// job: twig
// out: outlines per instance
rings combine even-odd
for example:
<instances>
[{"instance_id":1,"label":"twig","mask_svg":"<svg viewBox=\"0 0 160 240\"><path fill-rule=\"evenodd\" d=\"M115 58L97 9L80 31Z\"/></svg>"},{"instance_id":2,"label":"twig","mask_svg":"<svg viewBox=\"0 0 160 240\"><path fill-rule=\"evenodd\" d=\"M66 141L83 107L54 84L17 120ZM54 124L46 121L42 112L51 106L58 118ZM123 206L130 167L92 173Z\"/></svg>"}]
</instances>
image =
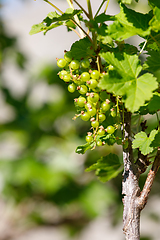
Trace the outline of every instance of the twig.
<instances>
[{"instance_id":1,"label":"twig","mask_svg":"<svg viewBox=\"0 0 160 240\"><path fill-rule=\"evenodd\" d=\"M137 206L142 210L146 204L148 199L149 193L150 195L151 188L153 184L153 182L159 167L160 167L160 147L159 147L154 161L151 169L148 174L145 184L141 193L137 200Z\"/></svg>"}]
</instances>

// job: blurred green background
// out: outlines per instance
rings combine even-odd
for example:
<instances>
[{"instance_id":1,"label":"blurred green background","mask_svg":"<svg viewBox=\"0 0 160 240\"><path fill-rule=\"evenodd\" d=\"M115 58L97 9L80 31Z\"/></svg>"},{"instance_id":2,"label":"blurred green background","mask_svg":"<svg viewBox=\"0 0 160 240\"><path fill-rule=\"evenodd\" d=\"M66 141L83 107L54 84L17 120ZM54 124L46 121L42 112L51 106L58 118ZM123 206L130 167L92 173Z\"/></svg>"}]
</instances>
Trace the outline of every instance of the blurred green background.
<instances>
[{"instance_id":1,"label":"blurred green background","mask_svg":"<svg viewBox=\"0 0 160 240\"><path fill-rule=\"evenodd\" d=\"M39 44L39 56L35 51L31 54L22 40L23 37L32 38L32 47L37 48L38 38L28 36L28 26L32 22L30 26L43 19L41 16L43 8L39 12L33 20L29 13L36 9L34 1L21 1L15 0L13 5L13 1L2 1L0 27L0 56L1 62L0 69L1 73L0 86L0 189L1 193L0 204L1 219L0 224L0 240L42 239L49 240L73 239L84 240L124 239L122 231L122 214L123 208L121 200L121 175L105 184L98 181L93 173L85 173L85 168L96 161L100 156L113 152L119 154L121 149L116 146L99 148L93 151L89 151L84 155L75 154L75 150L78 145L85 143L85 136L90 126L79 119L75 121L71 120L75 113L73 101L77 94L68 93L65 83L59 79L57 75L58 71L55 60L47 58ZM148 209L142 217L142 240L158 239L160 232L157 227L160 223L160 211L154 209L155 203L160 209L159 192L160 186L159 182L160 178L159 173L154 184ZM14 16L18 18L18 9L22 12L19 20L24 27L25 35L19 34L14 27L18 21L14 21ZM64 45L52 45L52 50L59 48L59 53L63 55ZM27 11L29 24L25 25L27 18L22 18L23 10ZM64 28L64 32L63 40L68 36ZM146 176L145 173L140 182L143 183ZM52 38L57 36L58 32L52 34ZM51 48L46 42L45 48ZM46 37L41 36L40 42L44 37L44 43ZM152 230L146 227L152 225ZM40 231L38 236L34 231ZM53 10L46 7L48 12ZM70 43L69 48L73 39L69 39ZM62 4L63 1L55 1ZM44 2L37 6L43 6ZM13 23L9 22L13 19Z\"/></svg>"}]
</instances>

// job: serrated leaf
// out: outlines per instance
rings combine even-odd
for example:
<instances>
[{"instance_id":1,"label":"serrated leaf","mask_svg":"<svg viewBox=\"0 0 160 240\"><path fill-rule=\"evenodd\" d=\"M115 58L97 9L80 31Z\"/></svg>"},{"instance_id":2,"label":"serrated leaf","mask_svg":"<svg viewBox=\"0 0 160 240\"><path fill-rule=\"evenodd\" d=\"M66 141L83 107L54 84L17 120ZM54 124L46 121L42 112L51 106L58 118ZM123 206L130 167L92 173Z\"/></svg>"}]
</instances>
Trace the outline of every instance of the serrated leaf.
<instances>
[{"instance_id":1,"label":"serrated leaf","mask_svg":"<svg viewBox=\"0 0 160 240\"><path fill-rule=\"evenodd\" d=\"M156 7L153 9L153 11L154 17L151 19L149 23L153 31L157 31L156 32L160 30L160 8Z\"/></svg>"},{"instance_id":2,"label":"serrated leaf","mask_svg":"<svg viewBox=\"0 0 160 240\"><path fill-rule=\"evenodd\" d=\"M108 15L104 13L103 13L99 15L95 18L96 23L103 23L107 21L114 21L115 19L115 17L111 15Z\"/></svg>"},{"instance_id":3,"label":"serrated leaf","mask_svg":"<svg viewBox=\"0 0 160 240\"><path fill-rule=\"evenodd\" d=\"M80 154L84 154L87 150L92 149L94 147L95 143L94 142L92 143L87 143L83 145L78 146L76 149L76 153Z\"/></svg>"},{"instance_id":4,"label":"serrated leaf","mask_svg":"<svg viewBox=\"0 0 160 240\"><path fill-rule=\"evenodd\" d=\"M72 8L68 8L70 9L67 9L65 13L61 15L57 14L56 10L55 12L50 12L47 16L47 17L42 21L48 25L46 26L50 26L52 23L57 22L63 21L63 22L71 19L77 14L81 12L81 10L73 10Z\"/></svg>"},{"instance_id":5,"label":"serrated leaf","mask_svg":"<svg viewBox=\"0 0 160 240\"><path fill-rule=\"evenodd\" d=\"M117 176L117 175L123 170L119 168L121 168L122 164L119 159L117 155L110 153L110 154L104 157L103 157L97 161L98 162L92 165L88 168L86 170L87 172L91 171L96 170L96 174L99 178L100 180L104 182L108 181L113 178Z\"/></svg>"},{"instance_id":6,"label":"serrated leaf","mask_svg":"<svg viewBox=\"0 0 160 240\"><path fill-rule=\"evenodd\" d=\"M156 147L160 147L160 132L158 132L155 137L152 143L151 142L151 147L155 147L154 148Z\"/></svg>"},{"instance_id":7,"label":"serrated leaf","mask_svg":"<svg viewBox=\"0 0 160 240\"><path fill-rule=\"evenodd\" d=\"M148 51L149 56L148 56L146 61L143 66L145 68L143 69L148 69L149 71L154 72L158 70L160 70L160 51L155 51L151 50L153 51Z\"/></svg>"},{"instance_id":8,"label":"serrated leaf","mask_svg":"<svg viewBox=\"0 0 160 240\"><path fill-rule=\"evenodd\" d=\"M144 105L144 106L140 108L140 111L139 111L141 115L145 115L149 113L149 114L153 114L158 113L156 112L160 110L160 93L156 92L153 94L153 96L149 102Z\"/></svg>"},{"instance_id":9,"label":"serrated leaf","mask_svg":"<svg viewBox=\"0 0 160 240\"><path fill-rule=\"evenodd\" d=\"M115 16L116 20L114 23L108 26L108 34L113 38L116 40L120 40L121 41L135 35L140 35L138 36L144 37L150 34L150 31L151 29L149 25L149 20L150 22L151 16L148 14L144 14L140 13L128 8L123 4L121 4L120 8L120 13Z\"/></svg>"},{"instance_id":10,"label":"serrated leaf","mask_svg":"<svg viewBox=\"0 0 160 240\"><path fill-rule=\"evenodd\" d=\"M158 131L156 130L152 130L149 137L148 138L145 132L140 132L135 135L135 140L133 140L133 144L132 145L133 149L138 148L139 148L142 154L145 155L146 155L152 152L153 151L153 147L150 146L154 139L156 134L157 134Z\"/></svg>"},{"instance_id":11,"label":"serrated leaf","mask_svg":"<svg viewBox=\"0 0 160 240\"><path fill-rule=\"evenodd\" d=\"M142 68L141 66L137 55L129 55L125 53L122 55L116 53L112 53L108 52L106 53L102 53L101 56L110 64L114 66L115 71L121 76L117 77L119 76L115 74L113 75L114 71L113 71L107 75L104 75L100 81L98 86L102 89L106 89L108 92L112 92L116 95L120 95L124 97L125 106L129 111L134 112L138 110L140 106L141 106L148 100L153 96L153 90L155 90L158 86L158 84L155 77L151 74L150 73L146 73L138 77L140 73Z\"/></svg>"},{"instance_id":12,"label":"serrated leaf","mask_svg":"<svg viewBox=\"0 0 160 240\"><path fill-rule=\"evenodd\" d=\"M71 51L73 58L78 59L84 58L90 56L92 53L93 55L93 50L91 48L91 44L88 38L86 37L87 38L79 39L81 40L75 42L71 47Z\"/></svg>"}]
</instances>

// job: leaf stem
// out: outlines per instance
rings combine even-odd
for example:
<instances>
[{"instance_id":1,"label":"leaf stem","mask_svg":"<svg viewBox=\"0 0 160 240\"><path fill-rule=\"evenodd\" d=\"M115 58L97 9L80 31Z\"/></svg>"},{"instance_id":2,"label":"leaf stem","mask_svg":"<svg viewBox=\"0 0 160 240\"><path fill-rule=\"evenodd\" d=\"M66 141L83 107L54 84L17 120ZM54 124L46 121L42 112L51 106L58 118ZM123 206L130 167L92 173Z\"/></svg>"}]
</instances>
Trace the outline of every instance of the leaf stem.
<instances>
[{"instance_id":1,"label":"leaf stem","mask_svg":"<svg viewBox=\"0 0 160 240\"><path fill-rule=\"evenodd\" d=\"M90 0L87 0L87 4L88 8L89 16L90 19L93 19L92 7L91 6Z\"/></svg>"},{"instance_id":2,"label":"leaf stem","mask_svg":"<svg viewBox=\"0 0 160 240\"><path fill-rule=\"evenodd\" d=\"M105 8L104 13L106 13L106 11L107 11L110 0L108 0Z\"/></svg>"},{"instance_id":3,"label":"leaf stem","mask_svg":"<svg viewBox=\"0 0 160 240\"><path fill-rule=\"evenodd\" d=\"M48 0L42 0L44 1L51 5L53 7L62 14L65 12L62 11L56 6Z\"/></svg>"},{"instance_id":4,"label":"leaf stem","mask_svg":"<svg viewBox=\"0 0 160 240\"><path fill-rule=\"evenodd\" d=\"M81 39L85 37L85 35L83 31L78 27L79 33L79 35ZM74 10L73 1L71 0L67 0L68 3L70 7ZM77 23L81 26L81 24L77 15L75 15L74 18Z\"/></svg>"},{"instance_id":5,"label":"leaf stem","mask_svg":"<svg viewBox=\"0 0 160 240\"><path fill-rule=\"evenodd\" d=\"M107 0L103 0L103 1L99 7L96 13L94 18L97 17L97 16L101 9L103 5Z\"/></svg>"}]
</instances>

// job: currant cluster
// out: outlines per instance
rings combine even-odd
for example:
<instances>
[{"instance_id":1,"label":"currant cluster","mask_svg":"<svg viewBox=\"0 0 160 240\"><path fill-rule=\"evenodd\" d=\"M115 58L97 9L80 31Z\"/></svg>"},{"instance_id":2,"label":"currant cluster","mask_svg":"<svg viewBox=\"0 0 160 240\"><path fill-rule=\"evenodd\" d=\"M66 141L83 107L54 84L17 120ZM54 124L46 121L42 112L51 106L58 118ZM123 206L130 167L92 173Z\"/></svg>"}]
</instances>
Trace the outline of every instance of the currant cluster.
<instances>
[{"instance_id":1,"label":"currant cluster","mask_svg":"<svg viewBox=\"0 0 160 240\"><path fill-rule=\"evenodd\" d=\"M115 118L117 115L114 105L110 99L110 95L105 91L103 91L97 87L100 79L104 73L100 73L99 71L94 69L91 67L92 63L92 59L85 58L80 61L75 59L74 60L70 51L64 53L64 58L57 59L57 66L63 69L58 73L60 78L68 84L68 91L71 93L78 91L80 95L78 98L74 99L75 104L77 108L78 114L75 115L74 120L79 116L84 121L90 121L91 125L91 132L88 132L86 138L86 142L91 143L95 143L95 145L100 146L104 145L106 142L107 136L113 134L117 128L116 124L112 125L107 123L107 117ZM113 120L109 122L114 122Z\"/></svg>"}]
</instances>

